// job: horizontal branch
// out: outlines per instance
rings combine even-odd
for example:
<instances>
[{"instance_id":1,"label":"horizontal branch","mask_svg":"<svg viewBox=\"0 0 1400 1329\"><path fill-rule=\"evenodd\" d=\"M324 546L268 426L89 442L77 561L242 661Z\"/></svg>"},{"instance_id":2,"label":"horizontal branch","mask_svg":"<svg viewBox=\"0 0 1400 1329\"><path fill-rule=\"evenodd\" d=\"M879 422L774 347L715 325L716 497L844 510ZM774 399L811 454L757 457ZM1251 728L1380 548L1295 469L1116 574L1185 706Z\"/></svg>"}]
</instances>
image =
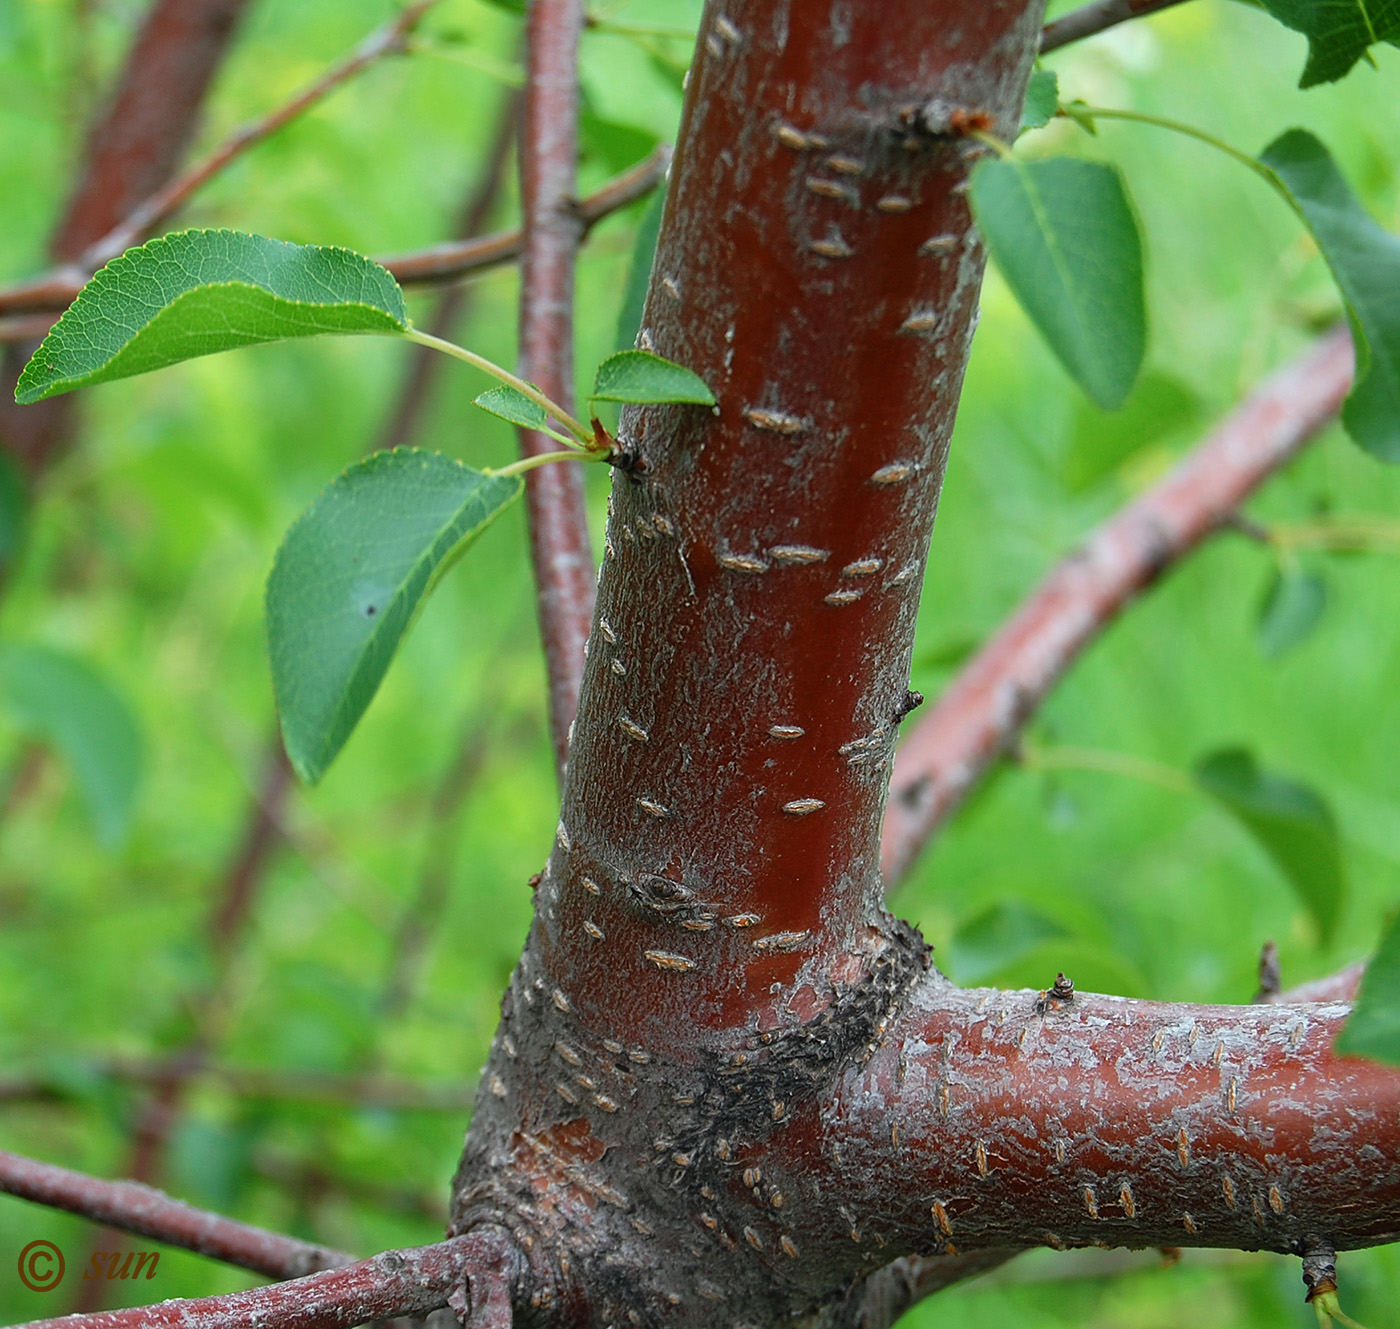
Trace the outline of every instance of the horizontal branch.
<instances>
[{"instance_id":1,"label":"horizontal branch","mask_svg":"<svg viewBox=\"0 0 1400 1329\"><path fill-rule=\"evenodd\" d=\"M821 1110L850 1182L843 1201L891 1246L949 1253L1016 1246L1197 1246L1296 1252L1316 1237L1342 1250L1393 1241L1400 1229L1400 1071L1332 1052L1333 1041L1350 1009L1345 1005L1196 1006L1081 994L1060 1003L1033 991L960 990L934 974L866 1066L845 1079Z\"/></svg>"},{"instance_id":2,"label":"horizontal branch","mask_svg":"<svg viewBox=\"0 0 1400 1329\"><path fill-rule=\"evenodd\" d=\"M523 242L522 231L517 228L398 254L376 256L376 261L387 268L402 285L443 285L486 269L512 262L520 256ZM651 193L664 179L672 156L670 147L662 144L644 159L575 204L585 234L606 217ZM70 265L25 283L0 289L0 315L61 313L76 297L90 274ZM27 340L48 326L12 318L0 319L0 342Z\"/></svg>"},{"instance_id":3,"label":"horizontal branch","mask_svg":"<svg viewBox=\"0 0 1400 1329\"><path fill-rule=\"evenodd\" d=\"M1046 25L1042 34L1040 49L1042 55L1101 32L1126 21L1148 15L1183 2L1181 0L1093 0L1093 1Z\"/></svg>"},{"instance_id":4,"label":"horizontal branch","mask_svg":"<svg viewBox=\"0 0 1400 1329\"><path fill-rule=\"evenodd\" d=\"M1010 619L964 667L898 751L883 831L882 862L887 886L900 880L924 845L996 761L1013 747L1029 718L1076 659L1136 595L1225 524L1243 501L1334 419L1351 385L1354 359L1348 332L1339 327L1271 378L1229 416L1165 478L1095 530L1081 546L1055 567Z\"/></svg>"},{"instance_id":5,"label":"horizontal branch","mask_svg":"<svg viewBox=\"0 0 1400 1329\"><path fill-rule=\"evenodd\" d=\"M480 1283L484 1293L508 1282L513 1272L510 1239L498 1231L480 1231L429 1246L385 1252L371 1259L286 1282L216 1297L168 1300L157 1305L29 1322L23 1329L199 1329L248 1329L248 1325L271 1324L280 1329L343 1329L374 1320L426 1314L445 1305L470 1276L473 1294Z\"/></svg>"},{"instance_id":6,"label":"horizontal branch","mask_svg":"<svg viewBox=\"0 0 1400 1329\"><path fill-rule=\"evenodd\" d=\"M277 1279L297 1278L314 1271L338 1268L352 1263L355 1257L336 1250L266 1231L171 1199L158 1190L134 1183L108 1181L0 1150L0 1191L41 1205L62 1210Z\"/></svg>"}]
</instances>

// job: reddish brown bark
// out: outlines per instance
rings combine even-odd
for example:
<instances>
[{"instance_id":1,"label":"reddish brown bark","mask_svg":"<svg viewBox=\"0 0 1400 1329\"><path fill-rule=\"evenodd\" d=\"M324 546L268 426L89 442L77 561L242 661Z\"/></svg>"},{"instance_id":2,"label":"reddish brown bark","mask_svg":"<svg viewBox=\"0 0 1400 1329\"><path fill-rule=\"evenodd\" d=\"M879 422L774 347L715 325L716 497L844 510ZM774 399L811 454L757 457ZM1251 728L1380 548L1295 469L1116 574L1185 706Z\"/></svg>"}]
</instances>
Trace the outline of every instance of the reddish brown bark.
<instances>
[{"instance_id":1,"label":"reddish brown bark","mask_svg":"<svg viewBox=\"0 0 1400 1329\"><path fill-rule=\"evenodd\" d=\"M706 10L640 343L697 371L717 394L717 411L678 406L625 412L619 439L637 463L615 481L599 597L555 848L539 891L535 929L514 980L457 1183L455 1229L502 1221L530 1238L534 1294L561 1322L605 1324L628 1313L706 1324L726 1309L757 1324L824 1303L857 1272L856 1246L804 1256L798 1234L766 1220L730 1226L724 1211L741 1179L726 1157L747 1136L772 1129L860 1051L921 967L922 948L879 909L878 826L893 739L904 704L917 598L982 268L963 189L976 146L949 130L958 105L1012 133L1039 30L1038 3L925 4L896 23L861 7L818 22L792 3L731 2Z\"/></svg>"},{"instance_id":2,"label":"reddish brown bark","mask_svg":"<svg viewBox=\"0 0 1400 1329\"><path fill-rule=\"evenodd\" d=\"M575 204L578 145L578 46L583 24L582 0L533 0L529 9L527 75L521 157L521 181L524 221L520 339L520 373L569 411L573 401L573 329L574 265L583 230ZM584 653L594 603L593 558L587 525L581 468L571 466L548 466L527 473L526 487L538 614L547 672L550 728L561 781L569 748L569 732L577 708ZM559 445L542 434L522 429L519 440L523 456L556 450Z\"/></svg>"},{"instance_id":3,"label":"reddish brown bark","mask_svg":"<svg viewBox=\"0 0 1400 1329\"><path fill-rule=\"evenodd\" d=\"M861 1240L878 1260L878 1243L964 1249L1015 1244L1147 1246L1184 1245L1299 1252L1313 1235L1343 1249L1396 1240L1400 1225L1400 1075L1373 1062L1335 1057L1330 1046L1349 1008L1339 1005L1224 1007L1177 1005L1084 995L1044 1008L1038 993L961 990L936 978L926 984L882 1048L817 1106L824 1153L840 1148L852 1209L871 1215Z\"/></svg>"},{"instance_id":4,"label":"reddish brown bark","mask_svg":"<svg viewBox=\"0 0 1400 1329\"><path fill-rule=\"evenodd\" d=\"M1163 480L1095 530L1081 546L1055 567L1016 613L967 664L899 748L883 830L882 863L886 882L898 883L928 839L943 825L991 766L1014 746L1025 724L1067 670L1133 598L1230 520L1241 503L1334 419L1351 386L1354 359L1348 330L1338 327L1300 358L1274 374Z\"/></svg>"}]
</instances>

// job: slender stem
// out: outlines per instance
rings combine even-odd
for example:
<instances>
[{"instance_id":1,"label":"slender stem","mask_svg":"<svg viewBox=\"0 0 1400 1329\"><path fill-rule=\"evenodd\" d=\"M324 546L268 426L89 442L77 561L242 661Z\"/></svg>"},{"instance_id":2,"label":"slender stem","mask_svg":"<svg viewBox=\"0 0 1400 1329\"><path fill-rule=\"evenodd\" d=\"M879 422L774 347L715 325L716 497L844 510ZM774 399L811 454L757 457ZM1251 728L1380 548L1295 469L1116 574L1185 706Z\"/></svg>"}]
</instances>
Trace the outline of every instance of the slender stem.
<instances>
[{"instance_id":1,"label":"slender stem","mask_svg":"<svg viewBox=\"0 0 1400 1329\"><path fill-rule=\"evenodd\" d=\"M647 37L681 40L691 42L695 41L695 32L690 29L665 25L631 24L615 23L605 18L590 17L586 21L586 28L590 31L606 32L613 35Z\"/></svg>"},{"instance_id":2,"label":"slender stem","mask_svg":"<svg viewBox=\"0 0 1400 1329\"><path fill-rule=\"evenodd\" d=\"M521 98L516 91L505 94L478 179L472 183L454 224L453 237L480 237L499 198L519 126ZM394 406L381 428L375 451L410 445L420 424L439 371L446 367L442 358L426 347L417 347L410 353L409 362ZM435 308L425 321L431 334L450 339L455 328L462 324L473 300L471 289L463 283L440 293Z\"/></svg>"},{"instance_id":3,"label":"slender stem","mask_svg":"<svg viewBox=\"0 0 1400 1329\"><path fill-rule=\"evenodd\" d=\"M1334 1320L1350 1329L1365 1329L1359 1323L1341 1310L1336 1292L1325 1292L1314 1297L1313 1302L1319 1325L1325 1327L1329 1319Z\"/></svg>"},{"instance_id":4,"label":"slender stem","mask_svg":"<svg viewBox=\"0 0 1400 1329\"><path fill-rule=\"evenodd\" d=\"M249 148L261 142L312 107L344 83L385 56L404 51L411 32L437 0L415 0L390 21L366 37L350 54L327 70L309 86L281 106L232 132L216 149L141 203L119 224L86 249L80 260L88 268L96 267L142 239L185 204L189 198Z\"/></svg>"},{"instance_id":5,"label":"slender stem","mask_svg":"<svg viewBox=\"0 0 1400 1329\"><path fill-rule=\"evenodd\" d=\"M279 1279L296 1278L316 1270L352 1264L354 1257L339 1251L276 1234L181 1203L150 1187L130 1182L112 1182L0 1150L0 1191L38 1204L62 1210Z\"/></svg>"},{"instance_id":6,"label":"slender stem","mask_svg":"<svg viewBox=\"0 0 1400 1329\"><path fill-rule=\"evenodd\" d=\"M1357 519L1269 527L1270 543L1281 550L1314 549L1351 552L1400 553L1400 524Z\"/></svg>"},{"instance_id":7,"label":"slender stem","mask_svg":"<svg viewBox=\"0 0 1400 1329\"><path fill-rule=\"evenodd\" d=\"M441 285L518 259L522 251L523 233L517 228L398 254L374 256L403 285ZM574 205L585 235L600 221L652 192L664 179L672 156L669 145L663 145ZM62 312L79 294L91 271L73 262L26 281L0 288L0 315ZM0 342L22 341L42 336L48 325L0 319ZM39 407L26 407L31 413Z\"/></svg>"},{"instance_id":8,"label":"slender stem","mask_svg":"<svg viewBox=\"0 0 1400 1329\"><path fill-rule=\"evenodd\" d=\"M582 0L531 0L526 27L528 76L519 159L524 234L519 322L519 371L561 402L570 403L573 384L575 269L584 226L576 208L579 116L579 49L584 18ZM549 466L529 473L526 490L537 611L548 679L550 732L561 785L578 701L595 596L594 561L580 471ZM520 429L519 446L522 456L549 451L548 440L535 430Z\"/></svg>"},{"instance_id":9,"label":"slender stem","mask_svg":"<svg viewBox=\"0 0 1400 1329\"><path fill-rule=\"evenodd\" d=\"M969 132L967 136L989 147L1003 160L1013 158L1013 152L1010 146L1000 138L985 131L973 129Z\"/></svg>"},{"instance_id":10,"label":"slender stem","mask_svg":"<svg viewBox=\"0 0 1400 1329\"><path fill-rule=\"evenodd\" d=\"M560 461L605 461L605 454L598 452L588 455L572 449L567 451L560 451L533 454L519 459L503 467L486 470L486 474L500 477L504 477L523 473L547 464ZM551 437L559 437L550 431L542 431L550 433Z\"/></svg>"},{"instance_id":11,"label":"slender stem","mask_svg":"<svg viewBox=\"0 0 1400 1329\"><path fill-rule=\"evenodd\" d=\"M1149 125L1165 129L1197 140L1220 151L1248 169L1270 186L1288 205L1294 213L1300 215L1296 202L1277 174L1257 158L1236 148L1225 140L1189 124L1170 118L1131 110L1090 106L1076 106L1075 110L1092 119L1113 119Z\"/></svg>"},{"instance_id":12,"label":"slender stem","mask_svg":"<svg viewBox=\"0 0 1400 1329\"><path fill-rule=\"evenodd\" d=\"M1128 20L1143 17L1183 2L1181 0L1091 0L1091 2L1046 25L1042 33L1039 53L1043 55L1076 41L1092 36Z\"/></svg>"},{"instance_id":13,"label":"slender stem","mask_svg":"<svg viewBox=\"0 0 1400 1329\"><path fill-rule=\"evenodd\" d=\"M593 434L573 415L528 382L486 358L447 340L430 334L410 325L403 335L412 341L464 361L515 390L549 413L573 433L583 447L587 448L592 444ZM551 432L551 436L567 442L558 435Z\"/></svg>"},{"instance_id":14,"label":"slender stem","mask_svg":"<svg viewBox=\"0 0 1400 1329\"><path fill-rule=\"evenodd\" d=\"M512 89L523 87L524 79L522 70L517 66L487 55L446 46L438 42L416 40L404 46L407 53L426 56L471 69L495 80Z\"/></svg>"},{"instance_id":15,"label":"slender stem","mask_svg":"<svg viewBox=\"0 0 1400 1329\"><path fill-rule=\"evenodd\" d=\"M1021 762L1027 769L1044 771L1061 770L1093 772L1129 777L1180 794L1193 794L1198 791L1189 776L1180 769L1129 754L1099 749L1057 745L1049 748L1024 747L1019 754Z\"/></svg>"}]
</instances>

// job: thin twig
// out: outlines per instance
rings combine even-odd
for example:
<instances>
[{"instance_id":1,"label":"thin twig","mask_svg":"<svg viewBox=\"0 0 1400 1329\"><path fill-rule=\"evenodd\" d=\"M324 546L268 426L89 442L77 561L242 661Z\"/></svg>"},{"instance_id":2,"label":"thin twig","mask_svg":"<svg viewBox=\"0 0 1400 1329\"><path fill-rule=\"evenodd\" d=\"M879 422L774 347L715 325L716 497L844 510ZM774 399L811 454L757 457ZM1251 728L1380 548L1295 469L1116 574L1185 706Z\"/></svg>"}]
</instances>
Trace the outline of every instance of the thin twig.
<instances>
[{"instance_id":1,"label":"thin twig","mask_svg":"<svg viewBox=\"0 0 1400 1329\"><path fill-rule=\"evenodd\" d=\"M439 0L416 0L391 21L367 36L351 53L325 71L319 78L278 108L236 129L208 155L135 204L115 225L106 222L96 238L83 238L70 217L56 244L68 261L62 267L0 292L0 313L35 313L66 309L93 271L134 244L140 243L179 210L194 194L249 149L263 141L321 101L340 86L387 55L401 53L422 17ZM194 117L180 117L168 106L163 115L179 122L182 144ZM226 9L231 0L221 0Z\"/></svg>"},{"instance_id":2,"label":"thin twig","mask_svg":"<svg viewBox=\"0 0 1400 1329\"><path fill-rule=\"evenodd\" d=\"M1082 545L1053 569L1021 607L962 670L898 751L883 833L882 856L886 884L897 884L922 848L991 766L1014 745L1027 721L1066 671L1134 596L1213 533L1228 525L1232 513L1259 485L1295 455L1335 417L1351 385L1354 361L1349 334L1339 327L1274 376L1244 402L1166 478L1094 531Z\"/></svg>"},{"instance_id":3,"label":"thin twig","mask_svg":"<svg viewBox=\"0 0 1400 1329\"><path fill-rule=\"evenodd\" d=\"M1179 4L1183 0L1093 0L1093 1L1046 25L1042 33L1040 51L1042 55L1096 34L1126 21L1142 17Z\"/></svg>"},{"instance_id":4,"label":"thin twig","mask_svg":"<svg viewBox=\"0 0 1400 1329\"><path fill-rule=\"evenodd\" d=\"M47 247L51 258L68 264L171 176L184 152L208 90L229 49L247 0L152 0L129 52L110 101L88 136L82 169ZM33 473L40 473L70 444L75 416L73 401L63 398L21 408L13 402L13 389L41 329L32 324L13 328L0 364L0 446ZM21 306L12 312L43 312L43 307ZM71 294L56 307L67 307ZM41 278L39 289L51 283Z\"/></svg>"},{"instance_id":5,"label":"thin twig","mask_svg":"<svg viewBox=\"0 0 1400 1329\"><path fill-rule=\"evenodd\" d=\"M94 270L132 245L140 242L182 207L192 195L248 149L261 142L317 104L337 88L387 55L404 52L408 37L437 0L414 0L391 21L366 37L350 54L324 72L317 80L281 106L232 132L216 149L141 203L118 225L84 251L78 263L88 270Z\"/></svg>"},{"instance_id":6,"label":"thin twig","mask_svg":"<svg viewBox=\"0 0 1400 1329\"><path fill-rule=\"evenodd\" d=\"M567 408L571 404L573 383L573 307L575 262L584 227L574 202L578 148L578 51L583 22L582 0L533 0L527 21L528 71L521 159L521 179L525 226L520 327L520 374ZM561 783L567 754L569 729L576 711L594 600L594 566L586 518L581 467L548 466L530 471L526 483L538 613L548 675L551 734ZM520 430L521 453L526 457L554 450L546 434Z\"/></svg>"},{"instance_id":7,"label":"thin twig","mask_svg":"<svg viewBox=\"0 0 1400 1329\"><path fill-rule=\"evenodd\" d=\"M470 1276L474 1293L479 1281L485 1288L507 1284L513 1271L513 1249L507 1236L498 1230L482 1230L429 1246L385 1252L371 1259L265 1287L214 1297L170 1301L125 1310L29 1322L23 1329L181 1329L246 1329L249 1324L274 1324L280 1329L339 1329L400 1315L420 1315L444 1306Z\"/></svg>"},{"instance_id":8,"label":"thin twig","mask_svg":"<svg viewBox=\"0 0 1400 1329\"><path fill-rule=\"evenodd\" d=\"M283 1236L181 1203L152 1188L137 1183L108 1181L0 1150L0 1191L42 1205L70 1212L119 1229L185 1249L277 1279L299 1278L309 1273L353 1264L355 1257L333 1249Z\"/></svg>"},{"instance_id":9,"label":"thin twig","mask_svg":"<svg viewBox=\"0 0 1400 1329\"><path fill-rule=\"evenodd\" d=\"M441 244L424 249L375 257L403 286L443 285L520 258L524 240L520 229L510 229L475 238ZM600 221L650 193L664 179L672 149L663 144L645 158L573 206L586 234ZM0 289L0 315L62 312L76 297L90 274L71 267L52 271L26 283ZM7 324L0 321L0 342L19 339L7 335ZM33 329L25 329L25 340Z\"/></svg>"}]
</instances>

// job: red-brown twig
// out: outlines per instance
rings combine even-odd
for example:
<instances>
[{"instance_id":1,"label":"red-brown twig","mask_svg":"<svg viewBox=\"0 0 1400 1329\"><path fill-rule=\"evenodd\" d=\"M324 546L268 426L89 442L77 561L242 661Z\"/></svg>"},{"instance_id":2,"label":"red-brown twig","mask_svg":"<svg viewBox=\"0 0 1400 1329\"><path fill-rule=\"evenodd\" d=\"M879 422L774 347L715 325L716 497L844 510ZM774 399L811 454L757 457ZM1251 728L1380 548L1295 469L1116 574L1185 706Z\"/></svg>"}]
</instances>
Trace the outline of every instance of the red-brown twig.
<instances>
[{"instance_id":1,"label":"red-brown twig","mask_svg":"<svg viewBox=\"0 0 1400 1329\"><path fill-rule=\"evenodd\" d=\"M376 259L404 285L431 285L452 282L476 272L516 260L523 253L524 239L521 229L511 229L464 241L451 242L404 254L380 256ZM671 147L661 144L647 157L601 186L596 192L570 205L586 235L599 221L651 192L665 177L671 158Z\"/></svg>"},{"instance_id":2,"label":"red-brown twig","mask_svg":"<svg viewBox=\"0 0 1400 1329\"><path fill-rule=\"evenodd\" d=\"M182 207L192 195L248 149L271 136L348 81L387 55L404 52L408 37L437 0L414 0L391 21L366 37L350 54L326 70L317 80L281 106L232 132L216 149L135 207L127 217L84 251L77 262L90 272L146 237Z\"/></svg>"},{"instance_id":3,"label":"red-brown twig","mask_svg":"<svg viewBox=\"0 0 1400 1329\"><path fill-rule=\"evenodd\" d=\"M125 110L144 127L144 121L155 118L179 131L178 137L167 130L158 159L147 166L144 159L158 154L143 145L140 163L145 171L120 188L113 183L112 172L131 153L101 149L116 133L105 123L93 137L93 168L76 195L52 248L68 261L64 266L0 293L0 313L31 313L66 308L94 270L135 243L140 243L188 202L191 196L247 151L301 115L359 73L389 54L402 53L413 30L437 0L416 0L391 21L366 37L352 52L284 104L236 130L196 164L162 184L193 127L197 102L182 109L182 101L165 92L156 109L134 104ZM178 59L166 61L190 83L190 73L214 57L203 54L210 43L190 42L187 23L176 33L166 34L166 41L185 40L190 46L173 48ZM224 41L235 15L248 0L216 0L217 17L204 25L219 28ZM143 67L144 80L118 98L118 108L138 94L149 96L148 83L161 81ZM214 70L210 67L196 90L201 94ZM134 62L148 38L144 32L132 57ZM179 10L179 3L167 3L161 8ZM152 179L151 170L157 164L162 168Z\"/></svg>"},{"instance_id":4,"label":"red-brown twig","mask_svg":"<svg viewBox=\"0 0 1400 1329\"><path fill-rule=\"evenodd\" d=\"M85 151L84 166L48 247L53 258L70 263L172 174L196 125L205 95L224 58L247 0L154 0L132 46L108 108L93 125ZM4 354L0 374L0 447L35 473L66 448L72 431L73 404L65 398L19 409L13 401L13 389L29 353L28 339L43 331L33 324L8 330L24 336ZM42 312L44 307L23 304L0 312ZM53 273L37 282L38 290L54 287Z\"/></svg>"},{"instance_id":5,"label":"red-brown twig","mask_svg":"<svg viewBox=\"0 0 1400 1329\"><path fill-rule=\"evenodd\" d=\"M405 286L449 284L469 275L517 260L523 249L523 235L519 229L507 229L484 236L444 243L420 250L375 257ZM574 205L585 234L602 219L650 193L664 178L672 152L665 144L644 159ZM16 286L0 289L0 314L51 314L61 312L75 299L86 279L87 274L66 268ZM17 318L0 321L0 341L27 340L46 329L37 322L20 325Z\"/></svg>"},{"instance_id":6,"label":"red-brown twig","mask_svg":"<svg viewBox=\"0 0 1400 1329\"><path fill-rule=\"evenodd\" d=\"M1182 0L1092 0L1094 1L1046 25L1043 31L1040 49L1042 55L1076 41L1089 37L1126 21L1148 15L1182 2Z\"/></svg>"},{"instance_id":7,"label":"red-brown twig","mask_svg":"<svg viewBox=\"0 0 1400 1329\"><path fill-rule=\"evenodd\" d=\"M298 1278L315 1271L336 1268L353 1263L355 1257L336 1250L276 1234L181 1203L152 1188L131 1182L111 1182L0 1150L0 1191L52 1208L56 1208L278 1279Z\"/></svg>"},{"instance_id":8,"label":"red-brown twig","mask_svg":"<svg viewBox=\"0 0 1400 1329\"><path fill-rule=\"evenodd\" d=\"M1165 479L1097 529L1045 578L1023 605L962 670L898 751L882 837L882 860L886 884L898 883L920 850L989 768L1014 745L1027 720L1070 666L1132 598L1224 524L1243 501L1335 417L1352 381L1353 355L1349 334L1340 327L1275 375L1241 405Z\"/></svg>"},{"instance_id":9,"label":"red-brown twig","mask_svg":"<svg viewBox=\"0 0 1400 1329\"><path fill-rule=\"evenodd\" d=\"M583 22L582 0L533 0L527 17L528 69L521 171L525 234L520 325L520 374L570 410L573 392L573 306L575 261L583 230L574 202L578 148L578 48ZM548 675L551 730L560 780L567 756L569 729L577 708L584 656L594 603L594 565L587 526L581 469L550 465L527 474L527 494L538 613ZM538 431L520 431L522 455L553 451L556 444Z\"/></svg>"},{"instance_id":10,"label":"red-brown twig","mask_svg":"<svg viewBox=\"0 0 1400 1329\"><path fill-rule=\"evenodd\" d=\"M400 1315L419 1315L446 1305L449 1298L470 1278L473 1300L485 1300L509 1281L513 1250L506 1235L497 1231L480 1231L429 1246L385 1252L371 1259L265 1287L214 1297L169 1301L125 1310L28 1322L27 1329L158 1329L247 1329L248 1324L275 1324L280 1329L338 1329ZM494 1323L485 1317L475 1317L472 1326ZM493 1322L509 1325L509 1318Z\"/></svg>"}]
</instances>

